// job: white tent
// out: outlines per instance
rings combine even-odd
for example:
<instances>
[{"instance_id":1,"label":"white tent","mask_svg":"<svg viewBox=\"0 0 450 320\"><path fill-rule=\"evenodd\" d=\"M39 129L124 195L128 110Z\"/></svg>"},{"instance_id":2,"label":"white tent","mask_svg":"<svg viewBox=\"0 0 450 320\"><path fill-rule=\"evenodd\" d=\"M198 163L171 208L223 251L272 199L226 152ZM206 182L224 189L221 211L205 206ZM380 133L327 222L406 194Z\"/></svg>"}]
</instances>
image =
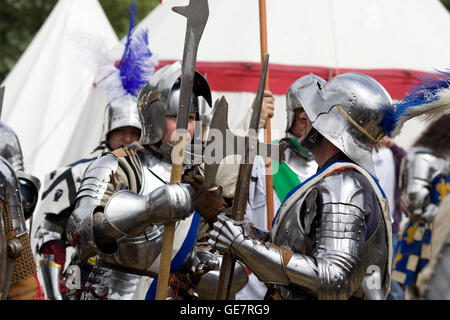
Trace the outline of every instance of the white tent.
<instances>
[{"instance_id":1,"label":"white tent","mask_svg":"<svg viewBox=\"0 0 450 320\"><path fill-rule=\"evenodd\" d=\"M106 104L106 99L102 91L93 87L93 75L83 64L82 54L76 42L70 39L72 35L82 31L103 37L110 48L120 43L111 25L97 0L60 0L56 5L33 40L3 83L6 87L2 118L17 134L21 144L25 162L25 169L39 178L43 182L44 175L58 167L78 160L82 157L93 157L89 154L99 143L102 127L103 114Z\"/></svg>"},{"instance_id":2,"label":"white tent","mask_svg":"<svg viewBox=\"0 0 450 320\"><path fill-rule=\"evenodd\" d=\"M314 1L300 0L267 0L267 27L270 62L269 74L270 88L276 96L276 110L272 125L272 138L278 138L284 135L285 121L285 94L290 84L300 76L312 72L327 79L339 73L357 71L369 74L385 86L394 99L400 99L417 78L436 69L442 70L448 68L448 58L450 54L450 15L438 0L318 0ZM215 99L224 94L230 105L230 126L236 125L250 105L258 85L260 58L258 0L209 0L210 15L198 51L197 68L202 72L206 72ZM171 0L157 6L137 27L148 28L150 47L159 58L160 66L182 58L186 19L170 10L174 6L187 5L188 0ZM408 148L425 126L419 122L412 120L396 140L401 146Z\"/></svg>"}]
</instances>

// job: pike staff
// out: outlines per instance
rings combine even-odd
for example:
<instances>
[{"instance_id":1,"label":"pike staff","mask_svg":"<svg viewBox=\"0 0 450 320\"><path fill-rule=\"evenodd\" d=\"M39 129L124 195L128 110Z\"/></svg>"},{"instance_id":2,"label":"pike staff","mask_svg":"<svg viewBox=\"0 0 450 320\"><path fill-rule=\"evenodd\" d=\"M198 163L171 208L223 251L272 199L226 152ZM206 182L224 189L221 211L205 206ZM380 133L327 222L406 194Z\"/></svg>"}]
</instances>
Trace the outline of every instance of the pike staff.
<instances>
[{"instance_id":1,"label":"pike staff","mask_svg":"<svg viewBox=\"0 0 450 320\"><path fill-rule=\"evenodd\" d=\"M272 166L272 160L268 157L266 160L266 173L265 177L266 181L266 188L267 210L267 225L269 231L272 227L272 221L274 217L273 185ZM263 65L265 56L268 52L267 43L267 34L266 11L266 0L259 0L259 11L260 33L260 37L261 65ZM271 143L271 129L270 118L267 118L265 125L265 143ZM269 90L269 76L268 71L266 77L265 90Z\"/></svg>"},{"instance_id":2,"label":"pike staff","mask_svg":"<svg viewBox=\"0 0 450 320\"><path fill-rule=\"evenodd\" d=\"M231 218L237 221L243 221L246 208L250 182L254 159L257 154L258 144L257 133L259 124L267 72L268 67L269 55L267 54L262 68L261 75L250 124L248 134L245 141L246 151L244 155L244 161L240 164L238 176L235 189L235 194L231 211ZM231 285L233 278L233 273L235 264L235 260L230 253L226 253L223 257L220 273L216 297L217 300L224 300L228 299L230 295Z\"/></svg>"},{"instance_id":3,"label":"pike staff","mask_svg":"<svg viewBox=\"0 0 450 320\"><path fill-rule=\"evenodd\" d=\"M209 15L208 0L191 0L187 6L179 7L172 7L173 11L187 18L187 23L182 65L182 75L180 88L179 109L177 114L176 127L176 133L178 140L174 146L174 150L179 150L180 154L176 155L175 152L172 153L172 165L170 183L173 184L181 182L183 168L184 148L188 126L189 110L193 86L198 45ZM166 299L169 280L175 230L175 223L167 223L164 228L163 243L161 253L160 267L158 277L158 283L156 295L156 300L162 300Z\"/></svg>"}]
</instances>

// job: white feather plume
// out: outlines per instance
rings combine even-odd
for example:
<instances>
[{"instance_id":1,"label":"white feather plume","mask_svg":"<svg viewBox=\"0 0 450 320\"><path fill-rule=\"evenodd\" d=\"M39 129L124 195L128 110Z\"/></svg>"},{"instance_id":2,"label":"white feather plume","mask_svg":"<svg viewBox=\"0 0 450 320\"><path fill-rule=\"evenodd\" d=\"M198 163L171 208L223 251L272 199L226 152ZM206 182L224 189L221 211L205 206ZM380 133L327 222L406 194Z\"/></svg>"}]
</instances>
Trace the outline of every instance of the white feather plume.
<instances>
[{"instance_id":1,"label":"white feather plume","mask_svg":"<svg viewBox=\"0 0 450 320\"><path fill-rule=\"evenodd\" d=\"M80 52L83 65L94 75L94 85L102 89L107 97L108 101L112 101L122 96L128 94L123 87L120 75L120 71L115 65L115 60L112 52L112 48L109 47L104 39L100 36L84 32L77 32L72 34L68 37L77 44L80 49Z\"/></svg>"}]
</instances>

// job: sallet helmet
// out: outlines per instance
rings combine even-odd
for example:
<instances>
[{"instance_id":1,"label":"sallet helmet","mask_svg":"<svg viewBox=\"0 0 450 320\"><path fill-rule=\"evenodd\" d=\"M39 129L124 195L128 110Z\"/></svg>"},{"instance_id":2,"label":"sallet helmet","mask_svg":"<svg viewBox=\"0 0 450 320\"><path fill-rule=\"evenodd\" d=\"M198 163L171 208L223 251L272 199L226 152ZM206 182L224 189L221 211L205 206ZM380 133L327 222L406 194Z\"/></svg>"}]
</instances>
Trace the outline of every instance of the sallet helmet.
<instances>
[{"instance_id":1,"label":"sallet helmet","mask_svg":"<svg viewBox=\"0 0 450 320\"><path fill-rule=\"evenodd\" d=\"M380 140L385 134L381 122L385 114L389 112L395 112L390 95L381 84L371 77L361 73L350 73L340 74L323 85L315 78L309 84L297 91L297 95L308 116L312 123L313 128L317 131L351 159L372 174L375 174L372 158L372 148L377 145Z\"/></svg>"},{"instance_id":2,"label":"sallet helmet","mask_svg":"<svg viewBox=\"0 0 450 320\"><path fill-rule=\"evenodd\" d=\"M158 143L164 136L166 129L166 116L177 114L179 105L181 66L180 62L176 62L159 69L153 73L149 80L145 83L138 94L137 103L139 113L142 127L140 142L143 145L152 145ZM211 108L212 103L211 91L206 79L196 70L194 78L193 91L190 107L190 112L195 112L198 121L199 117L199 110L198 97L202 96Z\"/></svg>"},{"instance_id":3,"label":"sallet helmet","mask_svg":"<svg viewBox=\"0 0 450 320\"><path fill-rule=\"evenodd\" d=\"M101 139L101 143L107 143L108 139L108 134L114 130L123 127L129 126L134 127L140 130L142 129L139 115L138 111L136 107L136 98L132 95L128 94L116 99L106 105L104 116L102 134Z\"/></svg>"},{"instance_id":4,"label":"sallet helmet","mask_svg":"<svg viewBox=\"0 0 450 320\"><path fill-rule=\"evenodd\" d=\"M302 77L301 77L292 83L287 92L286 97L286 105L287 121L285 130L287 134L291 128L292 124L294 120L294 112L296 109L303 108L299 99L296 93L296 91L311 83L313 80L317 80L317 82L323 86L326 84L326 81L320 77L311 73Z\"/></svg>"}]
</instances>

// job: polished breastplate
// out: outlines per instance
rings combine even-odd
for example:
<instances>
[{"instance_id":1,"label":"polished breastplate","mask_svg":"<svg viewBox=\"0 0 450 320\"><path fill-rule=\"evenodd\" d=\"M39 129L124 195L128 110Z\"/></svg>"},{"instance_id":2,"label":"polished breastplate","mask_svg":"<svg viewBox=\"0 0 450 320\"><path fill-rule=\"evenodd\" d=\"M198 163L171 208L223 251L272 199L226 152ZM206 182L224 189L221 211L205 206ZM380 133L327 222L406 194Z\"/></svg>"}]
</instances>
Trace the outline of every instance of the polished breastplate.
<instances>
[{"instance_id":1,"label":"polished breastplate","mask_svg":"<svg viewBox=\"0 0 450 320\"><path fill-rule=\"evenodd\" d=\"M316 244L313 240L319 229L312 225L318 210L314 201L310 201L309 198L315 199L315 197L307 197L313 189L313 188L302 195L283 216L276 231L272 236L274 244L279 247L290 250L296 253L309 256L313 256L316 249ZM359 268L361 268L361 272L370 273L376 268L380 271L381 277L381 285L385 285L386 276L388 244L386 242L386 230L385 221L380 207L378 207L377 213L377 222L375 230L363 244L362 252L360 258ZM312 298L304 288L298 287L292 284L288 286L280 286L280 292L281 296L286 299L308 299ZM362 287L360 286L353 296L359 297L363 297ZM305 213L302 224L301 213L302 209Z\"/></svg>"},{"instance_id":2,"label":"polished breastplate","mask_svg":"<svg viewBox=\"0 0 450 320\"><path fill-rule=\"evenodd\" d=\"M140 235L136 237L125 237L117 241L118 245L118 250L112 255L102 255L98 257L96 264L95 271L91 273L92 280L87 284L86 292L83 299L98 299L98 296L104 293L106 299L131 299L138 285L141 276L147 276L155 278L159 271L159 262L163 239L164 225L151 225ZM141 165L142 187L138 194L144 195L169 182L170 180L171 165L143 152L137 152ZM177 251L183 243L186 232L191 226L193 215L176 223L174 246L173 252ZM113 278L118 281L112 281Z\"/></svg>"},{"instance_id":3,"label":"polished breastplate","mask_svg":"<svg viewBox=\"0 0 450 320\"><path fill-rule=\"evenodd\" d=\"M130 271L137 270L148 271L150 275L153 272L158 272L150 269L159 255L162 247L162 242L164 227L163 225L153 225L146 228L143 234L137 237L126 237L118 241L118 251L113 255L102 256L102 260L109 265L118 264L121 268L125 267L130 268ZM156 158L140 152L138 152L139 159L141 163L142 187L138 194L147 194L159 187L169 182L171 166L167 163L160 161Z\"/></svg>"}]
</instances>

